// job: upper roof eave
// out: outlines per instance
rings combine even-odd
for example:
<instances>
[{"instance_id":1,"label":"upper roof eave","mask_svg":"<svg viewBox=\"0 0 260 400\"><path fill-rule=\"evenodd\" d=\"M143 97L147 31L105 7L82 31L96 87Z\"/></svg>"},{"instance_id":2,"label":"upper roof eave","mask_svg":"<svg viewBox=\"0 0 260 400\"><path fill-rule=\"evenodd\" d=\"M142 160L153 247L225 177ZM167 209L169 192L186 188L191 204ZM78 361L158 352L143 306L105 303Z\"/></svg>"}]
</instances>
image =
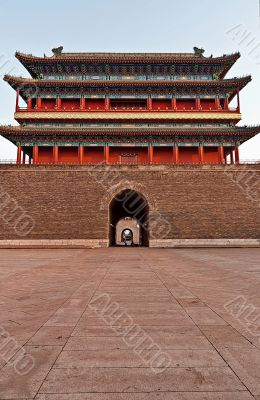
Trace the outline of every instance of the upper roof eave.
<instances>
[{"instance_id":1,"label":"upper roof eave","mask_svg":"<svg viewBox=\"0 0 260 400\"><path fill-rule=\"evenodd\" d=\"M228 55L224 55L217 57L210 57L198 56L193 53L62 53L58 55L40 57L30 54L26 54L17 51L14 56L19 60L32 76L36 76L31 65L44 64L58 64L62 62L71 63L79 62L80 63L84 62L89 63L121 63L125 64L140 63L148 64L157 63L163 64L168 63L211 64L217 64L221 63L226 64L226 68L224 68L221 74L222 78L232 66L240 57L240 53L238 52Z\"/></svg>"},{"instance_id":2,"label":"upper roof eave","mask_svg":"<svg viewBox=\"0 0 260 400\"><path fill-rule=\"evenodd\" d=\"M37 63L62 62L60 61L73 62L77 61L84 62L120 62L124 63L129 62L143 62L147 63L154 62L179 62L200 63L233 62L240 58L240 53L236 52L228 55L224 55L217 57L205 57L203 56L199 57L192 53L63 53L60 55L47 56L41 57L16 51L15 56L20 61L28 61Z\"/></svg>"}]
</instances>

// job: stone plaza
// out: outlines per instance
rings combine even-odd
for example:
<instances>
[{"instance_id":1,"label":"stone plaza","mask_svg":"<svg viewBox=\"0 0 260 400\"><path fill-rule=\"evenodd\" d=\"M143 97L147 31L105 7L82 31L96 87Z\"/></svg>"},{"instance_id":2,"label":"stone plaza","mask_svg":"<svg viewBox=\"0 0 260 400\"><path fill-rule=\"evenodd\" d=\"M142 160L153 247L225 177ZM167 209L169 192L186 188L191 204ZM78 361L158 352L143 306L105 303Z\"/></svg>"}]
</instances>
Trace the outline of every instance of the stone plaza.
<instances>
[{"instance_id":1,"label":"stone plaza","mask_svg":"<svg viewBox=\"0 0 260 400\"><path fill-rule=\"evenodd\" d=\"M260 253L258 248L246 249L156 249L127 247L123 248L85 249L0 249L0 330L0 399L53 400L205 400L241 400L260 399ZM151 362L157 351L165 356L156 369ZM110 301L102 305L102 296ZM95 308L96 299L101 299L101 303ZM104 313L104 306L113 311ZM133 329L128 330L129 320Z\"/></svg>"}]
</instances>

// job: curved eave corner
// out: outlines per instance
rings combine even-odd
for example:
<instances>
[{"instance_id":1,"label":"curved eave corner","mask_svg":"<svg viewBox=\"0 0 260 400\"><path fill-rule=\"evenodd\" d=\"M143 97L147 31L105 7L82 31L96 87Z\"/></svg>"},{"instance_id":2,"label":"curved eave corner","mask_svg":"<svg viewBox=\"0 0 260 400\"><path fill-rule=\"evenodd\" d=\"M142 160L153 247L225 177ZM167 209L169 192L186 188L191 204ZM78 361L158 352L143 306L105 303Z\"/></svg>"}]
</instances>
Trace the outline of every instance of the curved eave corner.
<instances>
[{"instance_id":1,"label":"curved eave corner","mask_svg":"<svg viewBox=\"0 0 260 400\"><path fill-rule=\"evenodd\" d=\"M229 56L226 57L229 58L230 63L227 63L226 67L225 67L220 75L220 78L224 79L227 74L231 69L233 66L241 56L241 53L239 52L237 52Z\"/></svg>"},{"instance_id":2,"label":"curved eave corner","mask_svg":"<svg viewBox=\"0 0 260 400\"><path fill-rule=\"evenodd\" d=\"M37 73L34 72L31 66L34 63L41 59L41 58L33 56L34 55L27 55L17 51L16 50L15 57L24 67L29 73L30 74L32 78L37 78Z\"/></svg>"}]
</instances>

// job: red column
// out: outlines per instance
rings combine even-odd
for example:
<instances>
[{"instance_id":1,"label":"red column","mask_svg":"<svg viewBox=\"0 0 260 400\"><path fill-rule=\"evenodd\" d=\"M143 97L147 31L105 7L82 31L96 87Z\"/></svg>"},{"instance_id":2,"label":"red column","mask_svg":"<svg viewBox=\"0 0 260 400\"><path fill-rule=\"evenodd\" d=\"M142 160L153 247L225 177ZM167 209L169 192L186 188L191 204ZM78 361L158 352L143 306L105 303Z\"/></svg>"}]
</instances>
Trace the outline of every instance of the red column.
<instances>
[{"instance_id":1,"label":"red column","mask_svg":"<svg viewBox=\"0 0 260 400\"><path fill-rule=\"evenodd\" d=\"M199 146L198 150L199 154L199 162L202 163L204 162L204 148L203 146Z\"/></svg>"},{"instance_id":2,"label":"red column","mask_svg":"<svg viewBox=\"0 0 260 400\"><path fill-rule=\"evenodd\" d=\"M78 152L79 164L83 164L83 159L84 147L80 145L78 149Z\"/></svg>"},{"instance_id":3,"label":"red column","mask_svg":"<svg viewBox=\"0 0 260 400\"><path fill-rule=\"evenodd\" d=\"M172 100L172 109L175 110L177 109L177 102L175 97L173 97Z\"/></svg>"},{"instance_id":4,"label":"red column","mask_svg":"<svg viewBox=\"0 0 260 400\"><path fill-rule=\"evenodd\" d=\"M233 149L231 149L230 154L230 163L233 164L234 164L234 160Z\"/></svg>"},{"instance_id":5,"label":"red column","mask_svg":"<svg viewBox=\"0 0 260 400\"><path fill-rule=\"evenodd\" d=\"M38 164L38 147L39 146L35 145L33 147L33 164Z\"/></svg>"},{"instance_id":6,"label":"red column","mask_svg":"<svg viewBox=\"0 0 260 400\"><path fill-rule=\"evenodd\" d=\"M58 97L56 99L56 108L57 110L61 110L61 99L62 98Z\"/></svg>"},{"instance_id":7,"label":"red column","mask_svg":"<svg viewBox=\"0 0 260 400\"><path fill-rule=\"evenodd\" d=\"M105 99L105 110L108 110L106 111L110 110L110 99L111 98L107 97Z\"/></svg>"},{"instance_id":8,"label":"red column","mask_svg":"<svg viewBox=\"0 0 260 400\"><path fill-rule=\"evenodd\" d=\"M31 110L32 108L32 100L33 99L29 98L27 100L27 106L28 110Z\"/></svg>"},{"instance_id":9,"label":"red column","mask_svg":"<svg viewBox=\"0 0 260 400\"><path fill-rule=\"evenodd\" d=\"M147 103L147 108L148 110L152 110L152 100L151 96L148 96Z\"/></svg>"},{"instance_id":10,"label":"red column","mask_svg":"<svg viewBox=\"0 0 260 400\"><path fill-rule=\"evenodd\" d=\"M85 110L86 109L86 105L85 98L83 97L81 98L80 99L80 108L81 110Z\"/></svg>"},{"instance_id":11,"label":"red column","mask_svg":"<svg viewBox=\"0 0 260 400\"><path fill-rule=\"evenodd\" d=\"M229 109L229 100L227 95L225 98L224 105L224 109L227 110Z\"/></svg>"},{"instance_id":12,"label":"red column","mask_svg":"<svg viewBox=\"0 0 260 400\"><path fill-rule=\"evenodd\" d=\"M37 108L37 110L41 110L42 106L42 98L40 98L38 97L36 102Z\"/></svg>"},{"instance_id":13,"label":"red column","mask_svg":"<svg viewBox=\"0 0 260 400\"><path fill-rule=\"evenodd\" d=\"M216 109L220 109L220 100L218 94L215 99L215 105Z\"/></svg>"},{"instance_id":14,"label":"red column","mask_svg":"<svg viewBox=\"0 0 260 400\"><path fill-rule=\"evenodd\" d=\"M201 108L201 99L198 97L196 97L196 110L200 110Z\"/></svg>"},{"instance_id":15,"label":"red column","mask_svg":"<svg viewBox=\"0 0 260 400\"><path fill-rule=\"evenodd\" d=\"M17 159L16 163L19 164L21 163L21 146L22 145L18 144L17 149Z\"/></svg>"},{"instance_id":16,"label":"red column","mask_svg":"<svg viewBox=\"0 0 260 400\"><path fill-rule=\"evenodd\" d=\"M19 109L19 89L17 89L16 92L16 111L20 110Z\"/></svg>"},{"instance_id":17,"label":"red column","mask_svg":"<svg viewBox=\"0 0 260 400\"><path fill-rule=\"evenodd\" d=\"M53 150L53 158L54 164L57 164L58 162L58 146L56 145L54 145Z\"/></svg>"},{"instance_id":18,"label":"red column","mask_svg":"<svg viewBox=\"0 0 260 400\"><path fill-rule=\"evenodd\" d=\"M225 163L224 148L223 146L219 146L218 149L219 158L219 162L220 164L224 164Z\"/></svg>"},{"instance_id":19,"label":"red column","mask_svg":"<svg viewBox=\"0 0 260 400\"><path fill-rule=\"evenodd\" d=\"M149 163L150 164L154 163L153 162L153 146L151 145L149 145L148 149Z\"/></svg>"},{"instance_id":20,"label":"red column","mask_svg":"<svg viewBox=\"0 0 260 400\"><path fill-rule=\"evenodd\" d=\"M239 88L237 88L237 110L240 114L240 99Z\"/></svg>"},{"instance_id":21,"label":"red column","mask_svg":"<svg viewBox=\"0 0 260 400\"><path fill-rule=\"evenodd\" d=\"M173 149L173 162L174 164L178 164L179 162L179 148L178 146L174 146Z\"/></svg>"},{"instance_id":22,"label":"red column","mask_svg":"<svg viewBox=\"0 0 260 400\"><path fill-rule=\"evenodd\" d=\"M104 149L105 159L106 164L109 164L109 145L105 145Z\"/></svg>"},{"instance_id":23,"label":"red column","mask_svg":"<svg viewBox=\"0 0 260 400\"><path fill-rule=\"evenodd\" d=\"M22 164L25 164L26 160L26 154L24 150L24 147L22 150Z\"/></svg>"},{"instance_id":24,"label":"red column","mask_svg":"<svg viewBox=\"0 0 260 400\"><path fill-rule=\"evenodd\" d=\"M235 148L235 163L238 164L239 164L240 160L239 155L239 148L237 145Z\"/></svg>"}]
</instances>

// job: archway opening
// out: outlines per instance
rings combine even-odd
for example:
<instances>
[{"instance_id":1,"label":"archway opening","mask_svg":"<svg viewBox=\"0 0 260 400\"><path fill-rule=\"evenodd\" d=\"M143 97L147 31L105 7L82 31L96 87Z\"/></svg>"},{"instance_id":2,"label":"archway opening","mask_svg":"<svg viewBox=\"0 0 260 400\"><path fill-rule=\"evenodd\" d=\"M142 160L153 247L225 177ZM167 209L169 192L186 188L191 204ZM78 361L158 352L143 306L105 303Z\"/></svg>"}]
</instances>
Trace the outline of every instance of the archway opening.
<instances>
[{"instance_id":1,"label":"archway opening","mask_svg":"<svg viewBox=\"0 0 260 400\"><path fill-rule=\"evenodd\" d=\"M122 232L121 233L121 242L119 243L124 243L125 246L133 246L134 244L134 235L132 230L128 228L124 228Z\"/></svg>"},{"instance_id":2,"label":"archway opening","mask_svg":"<svg viewBox=\"0 0 260 400\"><path fill-rule=\"evenodd\" d=\"M126 229L132 230L133 235L133 246L149 246L149 225L148 221L149 213L149 209L148 202L142 194L136 191L130 189L126 189L117 194L111 201L109 209L109 242L110 246L121 245L125 245L122 241L122 232Z\"/></svg>"},{"instance_id":3,"label":"archway opening","mask_svg":"<svg viewBox=\"0 0 260 400\"><path fill-rule=\"evenodd\" d=\"M115 245L122 246L128 245L135 246L140 246L141 244L141 232L140 225L137 219L135 218L128 217L124 217L117 222L115 228Z\"/></svg>"}]
</instances>

